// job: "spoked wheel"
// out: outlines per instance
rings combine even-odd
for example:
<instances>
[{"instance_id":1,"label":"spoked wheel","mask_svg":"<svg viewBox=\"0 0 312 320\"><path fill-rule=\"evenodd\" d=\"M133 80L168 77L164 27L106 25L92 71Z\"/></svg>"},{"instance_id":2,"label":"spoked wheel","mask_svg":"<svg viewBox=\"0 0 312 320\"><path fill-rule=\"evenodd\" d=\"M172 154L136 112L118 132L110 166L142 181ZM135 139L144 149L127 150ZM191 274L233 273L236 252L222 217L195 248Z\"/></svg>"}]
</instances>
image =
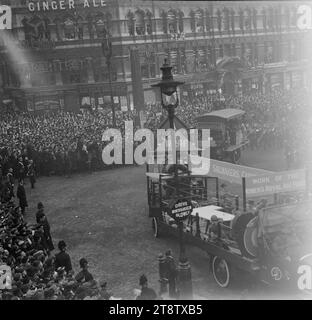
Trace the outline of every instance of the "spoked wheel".
<instances>
[{"instance_id":1,"label":"spoked wheel","mask_svg":"<svg viewBox=\"0 0 312 320\"><path fill-rule=\"evenodd\" d=\"M230 282L230 268L228 263L223 259L216 256L213 258L212 267L213 275L215 280L220 287L225 288L229 286Z\"/></svg>"},{"instance_id":2,"label":"spoked wheel","mask_svg":"<svg viewBox=\"0 0 312 320\"><path fill-rule=\"evenodd\" d=\"M159 237L159 226L157 218L154 217L152 220L152 224L153 232L154 237L157 238Z\"/></svg>"}]
</instances>

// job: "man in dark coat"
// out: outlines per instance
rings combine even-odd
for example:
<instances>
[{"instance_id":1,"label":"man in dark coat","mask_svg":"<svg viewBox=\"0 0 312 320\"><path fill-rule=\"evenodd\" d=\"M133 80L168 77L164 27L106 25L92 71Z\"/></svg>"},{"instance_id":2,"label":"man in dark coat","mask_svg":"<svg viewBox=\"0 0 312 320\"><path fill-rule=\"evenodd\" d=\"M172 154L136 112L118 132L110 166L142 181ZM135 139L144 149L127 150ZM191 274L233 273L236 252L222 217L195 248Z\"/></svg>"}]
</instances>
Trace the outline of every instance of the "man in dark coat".
<instances>
[{"instance_id":1,"label":"man in dark coat","mask_svg":"<svg viewBox=\"0 0 312 320\"><path fill-rule=\"evenodd\" d=\"M20 157L18 162L17 165L17 176L18 180L23 180L25 177L25 170L24 163L22 157Z\"/></svg>"},{"instance_id":2,"label":"man in dark coat","mask_svg":"<svg viewBox=\"0 0 312 320\"><path fill-rule=\"evenodd\" d=\"M142 275L139 282L141 287L141 293L137 298L137 300L156 300L157 296L157 295L153 289L148 287L148 281L145 275Z\"/></svg>"},{"instance_id":3,"label":"man in dark coat","mask_svg":"<svg viewBox=\"0 0 312 320\"><path fill-rule=\"evenodd\" d=\"M43 235L42 239L45 247L48 252L54 250L54 247L52 239L50 232L50 226L48 222L47 218L44 214L39 217L39 225L42 227L43 231Z\"/></svg>"},{"instance_id":4,"label":"man in dark coat","mask_svg":"<svg viewBox=\"0 0 312 320\"><path fill-rule=\"evenodd\" d=\"M7 179L9 186L11 194L11 197L14 197L14 180L13 169L11 168L9 168L9 170L7 174Z\"/></svg>"},{"instance_id":5,"label":"man in dark coat","mask_svg":"<svg viewBox=\"0 0 312 320\"><path fill-rule=\"evenodd\" d=\"M71 259L68 253L66 253L66 243L62 240L58 243L58 247L60 251L59 253L55 255L55 268L57 269L61 267L64 267L66 272L68 273L73 270L72 269Z\"/></svg>"},{"instance_id":6,"label":"man in dark coat","mask_svg":"<svg viewBox=\"0 0 312 320\"><path fill-rule=\"evenodd\" d=\"M25 211L25 208L28 207L27 198L26 199L26 194L23 181L22 179L19 183L17 190L17 197L19 200L19 205L21 209L22 214L24 215Z\"/></svg>"},{"instance_id":7,"label":"man in dark coat","mask_svg":"<svg viewBox=\"0 0 312 320\"><path fill-rule=\"evenodd\" d=\"M27 175L29 178L32 190L33 188L34 190L36 180L35 173L35 168L33 160L29 160Z\"/></svg>"},{"instance_id":8,"label":"man in dark coat","mask_svg":"<svg viewBox=\"0 0 312 320\"><path fill-rule=\"evenodd\" d=\"M40 221L40 219L43 215L44 217L44 207L42 203L43 202L39 202L37 206L38 212L37 210L36 217L36 221L38 225Z\"/></svg>"}]
</instances>

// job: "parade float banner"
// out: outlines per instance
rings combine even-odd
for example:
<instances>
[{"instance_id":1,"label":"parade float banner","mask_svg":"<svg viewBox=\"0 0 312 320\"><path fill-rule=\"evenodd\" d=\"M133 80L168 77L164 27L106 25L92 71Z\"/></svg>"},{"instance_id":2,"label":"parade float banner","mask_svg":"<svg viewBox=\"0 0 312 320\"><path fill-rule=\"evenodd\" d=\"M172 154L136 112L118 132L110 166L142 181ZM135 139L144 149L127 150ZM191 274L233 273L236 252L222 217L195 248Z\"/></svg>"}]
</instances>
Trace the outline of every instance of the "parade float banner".
<instances>
[{"instance_id":1,"label":"parade float banner","mask_svg":"<svg viewBox=\"0 0 312 320\"><path fill-rule=\"evenodd\" d=\"M261 169L233 164L231 163L220 161L212 159L206 161L210 161L210 168L208 174L203 172L202 172L201 168L197 168L193 164L198 162L197 158L200 159L203 157L191 156L192 169L191 169L193 174L199 175L204 174L213 177L217 177L220 179L227 181L231 183L242 184L242 178L252 177L256 176L272 174L273 172Z\"/></svg>"},{"instance_id":2,"label":"parade float banner","mask_svg":"<svg viewBox=\"0 0 312 320\"><path fill-rule=\"evenodd\" d=\"M264 196L271 195L277 193L305 190L306 186L306 170L302 169L298 170L283 172L267 174L259 176L246 178L246 196Z\"/></svg>"}]
</instances>

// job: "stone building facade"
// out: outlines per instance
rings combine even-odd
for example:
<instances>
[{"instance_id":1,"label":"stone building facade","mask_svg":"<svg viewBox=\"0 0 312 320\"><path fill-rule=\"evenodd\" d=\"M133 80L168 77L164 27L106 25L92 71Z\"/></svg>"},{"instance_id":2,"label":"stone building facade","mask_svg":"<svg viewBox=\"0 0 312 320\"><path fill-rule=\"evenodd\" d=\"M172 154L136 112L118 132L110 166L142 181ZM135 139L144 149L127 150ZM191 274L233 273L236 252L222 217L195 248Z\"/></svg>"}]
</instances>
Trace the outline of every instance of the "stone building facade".
<instances>
[{"instance_id":1,"label":"stone building facade","mask_svg":"<svg viewBox=\"0 0 312 320\"><path fill-rule=\"evenodd\" d=\"M7 98L13 99L17 106L32 111L51 109L63 109L75 111L85 105L91 105L94 109L108 106L111 94L117 108L127 109L133 106L131 70L130 51L133 47L138 50L145 102L155 102L159 95L150 86L158 81L160 76L160 68L166 57L174 69L175 77L186 82L180 91L185 95L193 91L209 93L221 88L225 94L255 91L269 91L276 87L289 88L311 86L311 30L300 30L297 26L299 5L305 3L287 1L273 2L260 1L244 2L121 0L58 0L54 1L0 0L2 4L12 5L13 15L13 31L7 31L0 44L0 66L2 93ZM102 49L102 43L108 34L111 38L113 55L109 78L109 70Z\"/></svg>"}]
</instances>

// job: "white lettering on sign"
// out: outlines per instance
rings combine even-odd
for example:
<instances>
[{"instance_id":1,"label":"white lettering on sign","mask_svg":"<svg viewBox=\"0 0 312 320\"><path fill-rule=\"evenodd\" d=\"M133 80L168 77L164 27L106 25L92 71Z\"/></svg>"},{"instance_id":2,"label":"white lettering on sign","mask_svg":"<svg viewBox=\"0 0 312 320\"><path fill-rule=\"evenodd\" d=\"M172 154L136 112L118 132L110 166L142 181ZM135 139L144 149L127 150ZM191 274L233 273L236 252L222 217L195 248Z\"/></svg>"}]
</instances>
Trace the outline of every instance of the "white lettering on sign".
<instances>
[{"instance_id":1,"label":"white lettering on sign","mask_svg":"<svg viewBox=\"0 0 312 320\"><path fill-rule=\"evenodd\" d=\"M76 4L75 0L60 0L56 1L37 1L39 2L29 1L28 4L28 9L30 12L41 11L48 11L63 10L67 10L67 9L71 10L75 9L78 4L76 6ZM93 8L106 7L106 4L107 5L105 0L84 0L83 5L84 8Z\"/></svg>"},{"instance_id":2,"label":"white lettering on sign","mask_svg":"<svg viewBox=\"0 0 312 320\"><path fill-rule=\"evenodd\" d=\"M207 159L210 164L208 172L199 173L203 175L208 175L214 177L218 177L221 179L234 183L241 184L243 176L247 178L249 177L257 177L272 174L273 172L261 169L254 168L245 166L237 165L212 159ZM191 156L192 164L197 162L196 158L206 159L202 157ZM192 172L197 174L196 167L192 168Z\"/></svg>"},{"instance_id":3,"label":"white lettering on sign","mask_svg":"<svg viewBox=\"0 0 312 320\"><path fill-rule=\"evenodd\" d=\"M192 207L190 206L186 206L188 207L185 207L177 209L172 210L172 214L174 214L186 211L190 211Z\"/></svg>"},{"instance_id":4,"label":"white lettering on sign","mask_svg":"<svg viewBox=\"0 0 312 320\"><path fill-rule=\"evenodd\" d=\"M273 193L284 192L296 191L301 190L306 188L305 170L297 170L297 171L278 173L256 177L246 178L246 194L250 196L262 196L269 195Z\"/></svg>"}]
</instances>

